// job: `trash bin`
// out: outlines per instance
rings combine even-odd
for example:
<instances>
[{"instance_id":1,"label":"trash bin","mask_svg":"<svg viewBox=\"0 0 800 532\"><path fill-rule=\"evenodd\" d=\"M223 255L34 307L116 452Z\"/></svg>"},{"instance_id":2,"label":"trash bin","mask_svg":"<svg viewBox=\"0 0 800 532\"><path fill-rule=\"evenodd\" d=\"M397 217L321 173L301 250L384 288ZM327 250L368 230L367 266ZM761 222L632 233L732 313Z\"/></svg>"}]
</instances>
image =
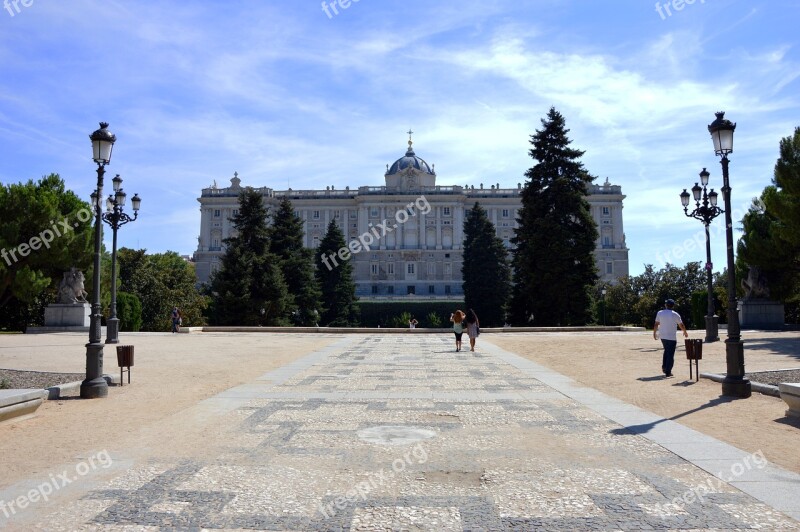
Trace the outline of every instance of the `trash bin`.
<instances>
[{"instance_id":1,"label":"trash bin","mask_svg":"<svg viewBox=\"0 0 800 532\"><path fill-rule=\"evenodd\" d=\"M120 368L120 386L123 386L123 373L127 370L128 376L128 382L130 385L130 367L134 365L134 346L130 345L121 345L117 347L117 353L118 365Z\"/></svg>"},{"instance_id":2,"label":"trash bin","mask_svg":"<svg viewBox=\"0 0 800 532\"><path fill-rule=\"evenodd\" d=\"M685 339L686 356L688 360L702 360L702 346L703 344L701 339Z\"/></svg>"},{"instance_id":3,"label":"trash bin","mask_svg":"<svg viewBox=\"0 0 800 532\"><path fill-rule=\"evenodd\" d=\"M692 361L694 361L695 367L695 380L699 382L699 362L702 358L702 346L703 344L701 339L685 339L686 356L689 361L690 375L690 381L692 378Z\"/></svg>"}]
</instances>

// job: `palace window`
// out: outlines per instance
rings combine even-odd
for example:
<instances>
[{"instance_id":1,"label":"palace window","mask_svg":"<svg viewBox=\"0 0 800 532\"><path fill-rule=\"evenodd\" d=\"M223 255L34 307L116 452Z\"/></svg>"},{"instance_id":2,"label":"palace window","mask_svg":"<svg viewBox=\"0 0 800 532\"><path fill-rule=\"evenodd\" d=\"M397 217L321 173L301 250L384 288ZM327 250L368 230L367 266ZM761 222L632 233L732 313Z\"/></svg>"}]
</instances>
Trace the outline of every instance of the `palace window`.
<instances>
[{"instance_id":1,"label":"palace window","mask_svg":"<svg viewBox=\"0 0 800 532\"><path fill-rule=\"evenodd\" d=\"M502 217L506 218L509 217L509 209L502 209Z\"/></svg>"},{"instance_id":2,"label":"palace window","mask_svg":"<svg viewBox=\"0 0 800 532\"><path fill-rule=\"evenodd\" d=\"M394 294L394 286L391 286L391 285L387 287L387 294L391 294L390 295Z\"/></svg>"},{"instance_id":3,"label":"palace window","mask_svg":"<svg viewBox=\"0 0 800 532\"><path fill-rule=\"evenodd\" d=\"M602 212L603 216L610 216L610 208L606 206L605 206L603 207L602 208Z\"/></svg>"},{"instance_id":4,"label":"palace window","mask_svg":"<svg viewBox=\"0 0 800 532\"><path fill-rule=\"evenodd\" d=\"M376 207L371 207L370 210L370 217L377 218L379 215L379 209Z\"/></svg>"},{"instance_id":5,"label":"palace window","mask_svg":"<svg viewBox=\"0 0 800 532\"><path fill-rule=\"evenodd\" d=\"M379 271L379 265L376 263L372 263L371 266L371 274L374 275L378 275Z\"/></svg>"},{"instance_id":6,"label":"palace window","mask_svg":"<svg viewBox=\"0 0 800 532\"><path fill-rule=\"evenodd\" d=\"M431 294L435 294L435 289L434 285L428 285L428 293Z\"/></svg>"},{"instance_id":7,"label":"palace window","mask_svg":"<svg viewBox=\"0 0 800 532\"><path fill-rule=\"evenodd\" d=\"M371 292L373 295L378 294L378 286L376 285L372 285L371 288Z\"/></svg>"},{"instance_id":8,"label":"palace window","mask_svg":"<svg viewBox=\"0 0 800 532\"><path fill-rule=\"evenodd\" d=\"M221 213L220 209L215 209L214 212L214 217L220 217Z\"/></svg>"},{"instance_id":9,"label":"palace window","mask_svg":"<svg viewBox=\"0 0 800 532\"><path fill-rule=\"evenodd\" d=\"M394 275L394 263L388 263L387 266L387 274L392 275Z\"/></svg>"},{"instance_id":10,"label":"palace window","mask_svg":"<svg viewBox=\"0 0 800 532\"><path fill-rule=\"evenodd\" d=\"M443 207L443 215L445 216L449 216L451 215L451 211L450 207Z\"/></svg>"},{"instance_id":11,"label":"palace window","mask_svg":"<svg viewBox=\"0 0 800 532\"><path fill-rule=\"evenodd\" d=\"M408 263L407 266L407 273L412 275L415 274L415 263Z\"/></svg>"},{"instance_id":12,"label":"palace window","mask_svg":"<svg viewBox=\"0 0 800 532\"><path fill-rule=\"evenodd\" d=\"M312 214L312 218L315 219L320 219L320 211L318 210L314 210Z\"/></svg>"},{"instance_id":13,"label":"palace window","mask_svg":"<svg viewBox=\"0 0 800 532\"><path fill-rule=\"evenodd\" d=\"M444 290L445 290L445 294L447 295L451 294L451 289L450 285L445 285Z\"/></svg>"}]
</instances>

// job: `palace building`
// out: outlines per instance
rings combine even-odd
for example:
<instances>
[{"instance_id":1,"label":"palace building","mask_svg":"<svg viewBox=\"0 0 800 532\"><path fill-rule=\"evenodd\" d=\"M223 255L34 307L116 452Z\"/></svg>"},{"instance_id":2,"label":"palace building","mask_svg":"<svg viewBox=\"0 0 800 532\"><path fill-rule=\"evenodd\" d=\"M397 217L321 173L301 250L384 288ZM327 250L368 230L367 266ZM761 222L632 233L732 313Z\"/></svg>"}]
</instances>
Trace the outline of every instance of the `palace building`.
<instances>
[{"instance_id":1,"label":"palace building","mask_svg":"<svg viewBox=\"0 0 800 532\"><path fill-rule=\"evenodd\" d=\"M463 298L462 280L463 226L467 213L477 201L486 210L499 236L510 249L520 203L521 183L515 188L502 188L498 185L480 186L437 185L435 168L416 155L410 137L406 154L387 167L384 186L363 186L341 190L328 187L324 190L275 190L268 187L254 188L263 195L265 204L274 212L283 196L288 196L297 214L304 222L306 247L316 248L323 237L330 221L335 220L350 244L357 297L367 300L408 299L434 299L457 300ZM588 201L599 232L595 254L600 279L611 283L628 274L628 250L623 229L623 195L620 186L610 184L607 178L603 185L590 184ZM233 228L229 219L238 211L238 197L243 188L237 173L227 188L213 186L203 189L200 199L201 223L197 249L193 257L199 282L207 282L211 273L219 267L224 250L223 240L231 235ZM333 257L329 262L332 268L340 257Z\"/></svg>"}]
</instances>

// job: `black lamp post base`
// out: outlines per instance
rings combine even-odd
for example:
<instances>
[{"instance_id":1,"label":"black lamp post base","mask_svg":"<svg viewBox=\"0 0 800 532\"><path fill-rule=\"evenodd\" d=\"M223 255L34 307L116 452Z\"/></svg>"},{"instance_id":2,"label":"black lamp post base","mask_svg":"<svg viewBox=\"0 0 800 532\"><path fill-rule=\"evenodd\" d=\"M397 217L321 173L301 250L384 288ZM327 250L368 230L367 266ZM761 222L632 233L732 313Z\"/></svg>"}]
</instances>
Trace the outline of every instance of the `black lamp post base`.
<instances>
[{"instance_id":1,"label":"black lamp post base","mask_svg":"<svg viewBox=\"0 0 800 532\"><path fill-rule=\"evenodd\" d=\"M103 377L101 377L91 380L85 380L81 383L80 390L80 398L85 399L104 398L108 396L108 384Z\"/></svg>"},{"instance_id":2,"label":"black lamp post base","mask_svg":"<svg viewBox=\"0 0 800 532\"><path fill-rule=\"evenodd\" d=\"M106 344L115 344L119 343L119 338L118 334L119 330L119 318L109 318L106 322L106 327L107 337L105 341Z\"/></svg>"},{"instance_id":3,"label":"black lamp post base","mask_svg":"<svg viewBox=\"0 0 800 532\"><path fill-rule=\"evenodd\" d=\"M108 396L108 383L103 377L103 350L104 344L100 342L98 337L98 342L86 344L86 379L81 383L80 390L80 397L86 399L103 398Z\"/></svg>"},{"instance_id":4,"label":"black lamp post base","mask_svg":"<svg viewBox=\"0 0 800 532\"><path fill-rule=\"evenodd\" d=\"M707 343L715 342L720 340L718 333L718 316L705 316L705 324L706 336L704 342Z\"/></svg>"},{"instance_id":5,"label":"black lamp post base","mask_svg":"<svg viewBox=\"0 0 800 532\"><path fill-rule=\"evenodd\" d=\"M722 382L722 394L726 396L730 396L746 398L751 396L751 386L750 381L744 378L745 374L743 346L743 341L728 338L725 342L726 346L726 357L727 371L725 379Z\"/></svg>"},{"instance_id":6,"label":"black lamp post base","mask_svg":"<svg viewBox=\"0 0 800 532\"><path fill-rule=\"evenodd\" d=\"M737 379L726 377L722 382L722 396L730 396L742 398L749 398L751 395L751 384L749 380L745 379Z\"/></svg>"}]
</instances>

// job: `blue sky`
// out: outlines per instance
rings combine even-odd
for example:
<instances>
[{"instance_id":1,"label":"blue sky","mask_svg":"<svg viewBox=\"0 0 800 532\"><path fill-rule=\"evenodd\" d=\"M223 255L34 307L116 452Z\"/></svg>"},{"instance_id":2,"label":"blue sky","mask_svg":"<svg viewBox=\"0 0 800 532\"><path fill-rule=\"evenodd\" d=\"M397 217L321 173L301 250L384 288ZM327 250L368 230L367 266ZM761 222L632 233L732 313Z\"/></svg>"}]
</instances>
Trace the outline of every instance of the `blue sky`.
<instances>
[{"instance_id":1,"label":"blue sky","mask_svg":"<svg viewBox=\"0 0 800 532\"><path fill-rule=\"evenodd\" d=\"M130 198L135 191L143 198L141 218L120 231L119 245L190 254L197 248L200 190L215 181L225 187L235 170L246 185L301 189L383 184L384 167L405 153L408 128L413 128L416 153L436 166L438 184L495 184L514 188L531 164L528 141L551 105L565 115L574 147L587 151L582 162L601 184L607 177L627 194L624 213L631 274L641 273L644 264L704 262L704 247L684 246L684 241L702 237L702 224L683 215L678 193L692 186L703 166L711 172L711 187L721 188L721 169L706 128L719 109L738 124L731 162L734 214L741 214L772 178L780 140L800 125L800 56L797 49L798 0L709 0L659 2L647 0L503 1L360 0L327 15L318 0L232 1L88 1L20 0L0 10L0 183L18 182L58 172L73 191L87 199L97 179L88 136L103 119L117 136L108 178L119 172ZM722 216L714 221L712 248L715 271L725 266Z\"/></svg>"}]
</instances>

